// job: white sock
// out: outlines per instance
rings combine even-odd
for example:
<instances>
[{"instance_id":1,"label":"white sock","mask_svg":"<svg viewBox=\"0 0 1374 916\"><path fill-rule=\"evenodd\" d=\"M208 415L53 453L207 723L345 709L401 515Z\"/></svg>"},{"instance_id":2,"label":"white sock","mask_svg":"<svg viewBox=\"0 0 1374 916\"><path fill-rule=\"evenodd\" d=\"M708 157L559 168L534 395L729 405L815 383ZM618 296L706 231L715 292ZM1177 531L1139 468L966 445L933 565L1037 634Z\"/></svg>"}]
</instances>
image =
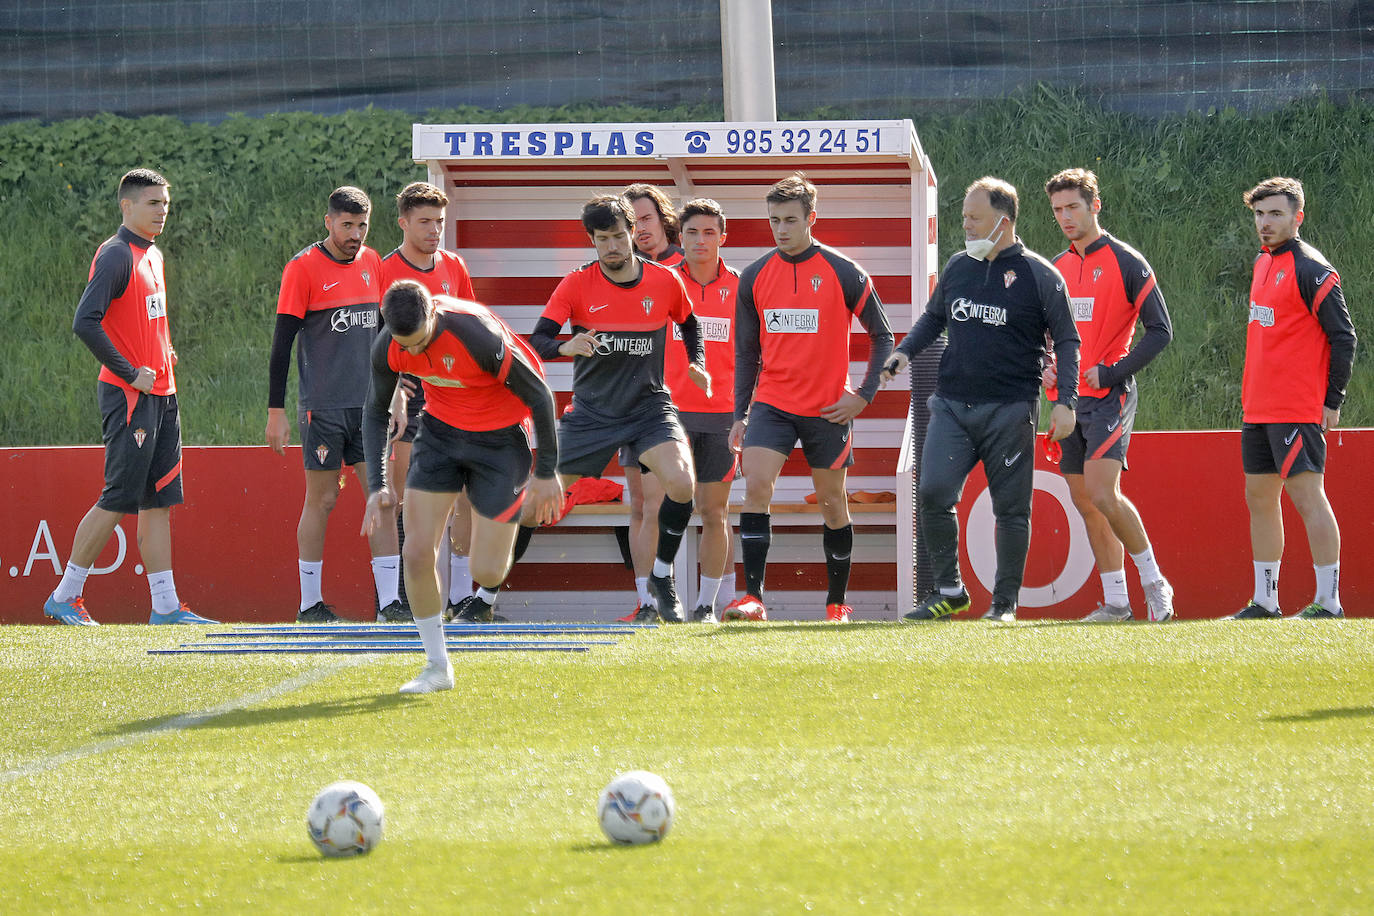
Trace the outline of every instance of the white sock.
<instances>
[{"instance_id":1,"label":"white sock","mask_svg":"<svg viewBox=\"0 0 1374 916\"><path fill-rule=\"evenodd\" d=\"M737 575L732 568L728 580L729 584L728 593L729 599L733 600L739 596Z\"/></svg>"},{"instance_id":2,"label":"white sock","mask_svg":"<svg viewBox=\"0 0 1374 916\"><path fill-rule=\"evenodd\" d=\"M964 590L960 584L952 587L939 587L938 590L941 595L948 597L960 596Z\"/></svg>"},{"instance_id":3,"label":"white sock","mask_svg":"<svg viewBox=\"0 0 1374 916\"><path fill-rule=\"evenodd\" d=\"M470 570L469 557L451 553L449 561L450 571L449 594L449 602L454 604L473 593L473 582Z\"/></svg>"},{"instance_id":4,"label":"white sock","mask_svg":"<svg viewBox=\"0 0 1374 916\"><path fill-rule=\"evenodd\" d=\"M652 606L656 606L653 598L648 591L647 582L647 577L636 577L635 582L639 607Z\"/></svg>"},{"instance_id":5,"label":"white sock","mask_svg":"<svg viewBox=\"0 0 1374 916\"><path fill-rule=\"evenodd\" d=\"M1278 590L1280 562L1267 563L1261 562L1253 562L1255 586L1253 602L1271 610L1277 610L1279 606L1278 597Z\"/></svg>"},{"instance_id":6,"label":"white sock","mask_svg":"<svg viewBox=\"0 0 1374 916\"><path fill-rule=\"evenodd\" d=\"M400 555L390 555L372 558L371 564L379 605L384 608L399 598Z\"/></svg>"},{"instance_id":7,"label":"white sock","mask_svg":"<svg viewBox=\"0 0 1374 916\"><path fill-rule=\"evenodd\" d=\"M147 577L151 595L153 611L159 614L169 614L178 610L180 605L175 588L173 574L171 570L156 573L148 572Z\"/></svg>"},{"instance_id":8,"label":"white sock","mask_svg":"<svg viewBox=\"0 0 1374 916\"><path fill-rule=\"evenodd\" d=\"M674 571L672 564L655 558L652 569L652 575L662 578L672 576Z\"/></svg>"},{"instance_id":9,"label":"white sock","mask_svg":"<svg viewBox=\"0 0 1374 916\"><path fill-rule=\"evenodd\" d=\"M298 560L301 595L300 610L305 610L322 601L322 561L309 562L302 560Z\"/></svg>"},{"instance_id":10,"label":"white sock","mask_svg":"<svg viewBox=\"0 0 1374 916\"><path fill-rule=\"evenodd\" d=\"M1314 601L1328 610L1335 612L1341 610L1341 605L1338 592L1339 580L1339 562L1324 566L1314 565L1314 570L1316 574L1316 592Z\"/></svg>"},{"instance_id":11,"label":"white sock","mask_svg":"<svg viewBox=\"0 0 1374 916\"><path fill-rule=\"evenodd\" d=\"M1129 605L1129 600L1126 577L1123 568L1115 571L1100 573L1103 591L1104 601L1107 605L1117 607L1124 607Z\"/></svg>"},{"instance_id":12,"label":"white sock","mask_svg":"<svg viewBox=\"0 0 1374 916\"><path fill-rule=\"evenodd\" d=\"M69 601L82 595L85 583L91 568L82 568L69 561L59 584L53 593L54 600L60 603Z\"/></svg>"},{"instance_id":13,"label":"white sock","mask_svg":"<svg viewBox=\"0 0 1374 916\"><path fill-rule=\"evenodd\" d=\"M440 615L424 618L414 618L428 661L437 665L444 666L448 661L448 656L442 619Z\"/></svg>"},{"instance_id":14,"label":"white sock","mask_svg":"<svg viewBox=\"0 0 1374 916\"><path fill-rule=\"evenodd\" d=\"M479 586L475 593L476 596L490 606L495 606L497 595L497 589L490 589L484 586Z\"/></svg>"},{"instance_id":15,"label":"white sock","mask_svg":"<svg viewBox=\"0 0 1374 916\"><path fill-rule=\"evenodd\" d=\"M717 595L724 580L723 578L712 578L702 575L700 579L699 595L697 602L698 606L714 607Z\"/></svg>"},{"instance_id":16,"label":"white sock","mask_svg":"<svg viewBox=\"0 0 1374 916\"><path fill-rule=\"evenodd\" d=\"M1137 569L1142 586L1151 584L1163 578L1154 555L1152 546L1148 546L1140 554L1130 554L1131 558Z\"/></svg>"}]
</instances>

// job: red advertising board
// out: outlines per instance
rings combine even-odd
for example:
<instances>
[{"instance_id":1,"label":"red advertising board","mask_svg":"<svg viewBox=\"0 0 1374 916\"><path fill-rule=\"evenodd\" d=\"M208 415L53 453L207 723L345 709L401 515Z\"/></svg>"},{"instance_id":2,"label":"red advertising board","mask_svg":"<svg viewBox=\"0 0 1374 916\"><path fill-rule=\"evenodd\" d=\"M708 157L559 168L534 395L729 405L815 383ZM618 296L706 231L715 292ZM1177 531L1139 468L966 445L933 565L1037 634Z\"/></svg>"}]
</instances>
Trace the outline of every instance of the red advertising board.
<instances>
[{"instance_id":1,"label":"red advertising board","mask_svg":"<svg viewBox=\"0 0 1374 916\"><path fill-rule=\"evenodd\" d=\"M226 621L285 621L294 618L298 594L295 531L304 490L299 452L293 448L284 459L264 447L204 447L184 450L186 504L172 511L175 574L181 597L206 616ZM1250 597L1253 580L1238 432L1143 432L1134 435L1122 487L1141 512L1162 568L1176 586L1176 606L1182 619L1218 617L1241 607ZM0 528L0 623L42 623L41 605L61 574L76 526L101 489L102 453L99 447L0 449L6 521ZM1022 619L1078 617L1096 605L1101 590L1084 532L1058 471L1042 463L1037 469L1031 550L1022 596ZM1374 540L1374 490L1359 484L1360 468L1374 465L1374 429L1336 431L1329 436L1327 490L1343 532L1341 596L1349 614L1367 616L1374 601L1374 568L1362 561ZM358 480L346 475L326 543L324 595L347 616L366 620L372 613L372 588L367 543L359 534L363 500ZM102 624L146 621L150 597L136 547L136 520L128 516L101 556L86 589L89 608ZM958 510L962 528L961 567L977 606L986 603L995 565L992 548L993 525L984 479L975 471ZM1287 542L1280 592L1286 611L1310 601L1314 579L1303 524L1285 499ZM1129 560L1127 574L1137 611L1144 607Z\"/></svg>"}]
</instances>

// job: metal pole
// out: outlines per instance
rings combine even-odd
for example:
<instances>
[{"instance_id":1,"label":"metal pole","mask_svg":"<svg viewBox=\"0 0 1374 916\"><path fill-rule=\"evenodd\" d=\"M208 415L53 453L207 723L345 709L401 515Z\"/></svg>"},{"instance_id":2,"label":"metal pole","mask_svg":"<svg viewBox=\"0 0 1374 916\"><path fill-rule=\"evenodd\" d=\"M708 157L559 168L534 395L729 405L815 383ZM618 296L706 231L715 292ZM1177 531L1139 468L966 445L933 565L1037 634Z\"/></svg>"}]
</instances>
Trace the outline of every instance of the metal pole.
<instances>
[{"instance_id":1,"label":"metal pole","mask_svg":"<svg viewBox=\"0 0 1374 916\"><path fill-rule=\"evenodd\" d=\"M772 29L771 0L720 0L725 120L729 121L752 122L771 122L777 120Z\"/></svg>"}]
</instances>

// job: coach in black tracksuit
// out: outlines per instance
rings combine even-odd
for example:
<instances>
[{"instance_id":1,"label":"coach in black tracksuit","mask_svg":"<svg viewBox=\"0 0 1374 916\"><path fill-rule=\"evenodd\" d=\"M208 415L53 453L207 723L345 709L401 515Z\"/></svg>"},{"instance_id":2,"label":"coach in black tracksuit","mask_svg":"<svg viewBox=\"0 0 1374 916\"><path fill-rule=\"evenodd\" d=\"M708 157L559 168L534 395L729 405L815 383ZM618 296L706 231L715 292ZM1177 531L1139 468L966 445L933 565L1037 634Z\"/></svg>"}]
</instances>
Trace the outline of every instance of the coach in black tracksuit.
<instances>
[{"instance_id":1,"label":"coach in black tracksuit","mask_svg":"<svg viewBox=\"0 0 1374 916\"><path fill-rule=\"evenodd\" d=\"M1040 377L1047 337L1053 341L1061 379L1068 380L1053 408L1051 430L1056 441L1074 430L1079 342L1062 277L1047 259L1026 249L1015 235L1017 197L1015 187L997 178L982 178L969 187L962 212L967 249L949 260L926 308L885 368L889 379L946 330L949 344L942 358L921 462L921 531L932 560L936 590L903 619L911 622L943 619L970 608L969 594L962 586L958 566L958 524L955 508L969 473L979 460L984 464L996 520L997 575L987 620L1014 621L1028 548Z\"/></svg>"}]
</instances>

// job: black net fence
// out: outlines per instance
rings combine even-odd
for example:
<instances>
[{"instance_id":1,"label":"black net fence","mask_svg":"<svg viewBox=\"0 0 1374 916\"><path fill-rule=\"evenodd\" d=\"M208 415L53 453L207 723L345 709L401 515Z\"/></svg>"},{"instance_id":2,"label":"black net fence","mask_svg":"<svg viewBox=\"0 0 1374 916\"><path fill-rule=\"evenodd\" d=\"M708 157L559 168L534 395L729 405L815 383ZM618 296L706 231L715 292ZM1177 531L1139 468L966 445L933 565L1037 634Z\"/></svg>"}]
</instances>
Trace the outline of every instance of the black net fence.
<instances>
[{"instance_id":1,"label":"black net fence","mask_svg":"<svg viewBox=\"0 0 1374 916\"><path fill-rule=\"evenodd\" d=\"M722 110L720 11L717 0L550 3L298 0L86 0L0 4L0 120L71 118L106 112L129 116L166 114L199 121L278 111L336 112L368 105L415 112L469 105L488 108L628 105L653 109L692 105ZM1000 97L1039 83L1077 90L1115 109L1151 115L1226 107L1257 112L1321 92L1338 99L1374 95L1374 3L1235 0L1228 2L896 2L892 0L773 0L777 104L782 118L833 106L857 115L891 117Z\"/></svg>"}]
</instances>

